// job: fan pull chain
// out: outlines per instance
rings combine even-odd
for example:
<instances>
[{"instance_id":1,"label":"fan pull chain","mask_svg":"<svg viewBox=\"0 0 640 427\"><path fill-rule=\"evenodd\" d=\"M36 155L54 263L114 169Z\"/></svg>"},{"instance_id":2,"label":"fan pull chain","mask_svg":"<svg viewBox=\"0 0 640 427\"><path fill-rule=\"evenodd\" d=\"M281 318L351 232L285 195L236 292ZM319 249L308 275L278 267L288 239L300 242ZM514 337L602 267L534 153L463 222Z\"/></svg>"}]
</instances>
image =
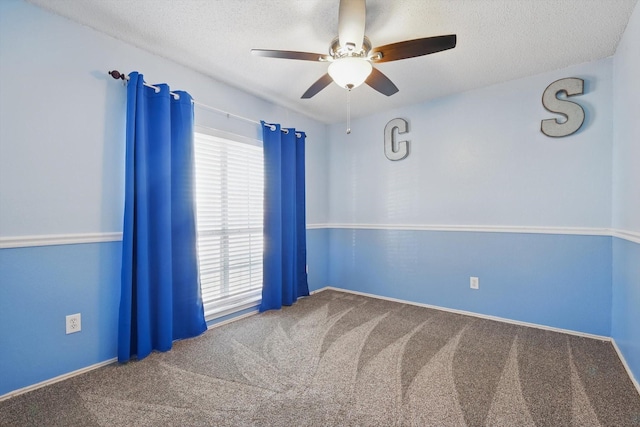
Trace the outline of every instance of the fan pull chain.
<instances>
[{"instance_id":1,"label":"fan pull chain","mask_svg":"<svg viewBox=\"0 0 640 427\"><path fill-rule=\"evenodd\" d=\"M347 126L346 133L349 134L351 133L350 120L350 99L351 89L348 89L347 92Z\"/></svg>"}]
</instances>

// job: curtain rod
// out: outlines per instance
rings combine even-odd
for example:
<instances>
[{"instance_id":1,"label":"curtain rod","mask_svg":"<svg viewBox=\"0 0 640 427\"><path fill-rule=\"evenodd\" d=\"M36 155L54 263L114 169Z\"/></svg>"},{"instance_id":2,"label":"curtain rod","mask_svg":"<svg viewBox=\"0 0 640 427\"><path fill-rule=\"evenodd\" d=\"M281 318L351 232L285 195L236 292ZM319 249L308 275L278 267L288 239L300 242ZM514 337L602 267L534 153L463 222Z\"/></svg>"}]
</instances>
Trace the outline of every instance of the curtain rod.
<instances>
[{"instance_id":1,"label":"curtain rod","mask_svg":"<svg viewBox=\"0 0 640 427\"><path fill-rule=\"evenodd\" d=\"M233 117L254 124L261 125L261 122L248 118L225 111L196 101L192 99L192 103L200 107L212 110L219 113L227 115L227 117ZM120 79L125 82L129 82L129 77L123 74L116 70L108 71L108 74L115 79ZM159 86L155 86L143 81L144 86L154 89L157 94L160 90ZM265 125L268 125L272 131L276 131L276 126L273 124L265 122ZM174 99L179 99L180 95L170 91L170 95L174 96ZM283 132L288 133L288 129L282 129ZM300 133L296 133L296 136L300 137Z\"/></svg>"}]
</instances>

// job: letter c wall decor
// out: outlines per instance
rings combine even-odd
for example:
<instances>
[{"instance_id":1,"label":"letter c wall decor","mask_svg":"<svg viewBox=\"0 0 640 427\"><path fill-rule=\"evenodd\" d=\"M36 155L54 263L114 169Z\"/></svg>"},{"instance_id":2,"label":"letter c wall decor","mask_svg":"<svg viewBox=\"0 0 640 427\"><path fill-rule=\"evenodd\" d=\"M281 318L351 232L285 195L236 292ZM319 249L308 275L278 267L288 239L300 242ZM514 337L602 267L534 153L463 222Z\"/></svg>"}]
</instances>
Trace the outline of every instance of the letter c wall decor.
<instances>
[{"instance_id":1,"label":"letter c wall decor","mask_svg":"<svg viewBox=\"0 0 640 427\"><path fill-rule=\"evenodd\" d=\"M390 160L395 161L401 160L405 158L409 155L409 141L396 141L395 138L394 130L398 129L398 134L403 134L408 132L408 122L401 118L396 118L389 121L385 127L384 132L384 149L386 157Z\"/></svg>"}]
</instances>

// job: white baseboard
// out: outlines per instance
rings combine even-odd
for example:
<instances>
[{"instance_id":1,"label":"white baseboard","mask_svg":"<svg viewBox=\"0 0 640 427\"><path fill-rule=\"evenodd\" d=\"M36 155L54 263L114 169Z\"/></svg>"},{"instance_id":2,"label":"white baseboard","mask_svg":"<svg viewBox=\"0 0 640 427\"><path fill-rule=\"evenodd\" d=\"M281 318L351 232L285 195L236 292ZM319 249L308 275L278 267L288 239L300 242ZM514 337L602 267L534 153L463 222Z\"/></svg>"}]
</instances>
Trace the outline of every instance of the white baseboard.
<instances>
[{"instance_id":1,"label":"white baseboard","mask_svg":"<svg viewBox=\"0 0 640 427\"><path fill-rule=\"evenodd\" d=\"M15 390L0 396L0 401L1 401L26 393L42 387L44 387L85 373L116 362L117 362L117 358L113 358L102 362L61 375L35 384Z\"/></svg>"},{"instance_id":2,"label":"white baseboard","mask_svg":"<svg viewBox=\"0 0 640 427\"><path fill-rule=\"evenodd\" d=\"M539 324L521 321L489 315L472 312L416 302L394 298L381 296L362 292L343 289L330 286L316 290L315 293L327 290L332 290L364 296L384 300L422 307L459 314L485 319L522 326L562 333L605 341L612 341L611 337L587 333L561 328L557 328Z\"/></svg>"},{"instance_id":3,"label":"white baseboard","mask_svg":"<svg viewBox=\"0 0 640 427\"><path fill-rule=\"evenodd\" d=\"M626 371L628 375L635 387L639 395L640 395L640 385L639 383L634 376L633 373L630 368L616 342L615 339L611 339L611 341L616 352Z\"/></svg>"}]
</instances>

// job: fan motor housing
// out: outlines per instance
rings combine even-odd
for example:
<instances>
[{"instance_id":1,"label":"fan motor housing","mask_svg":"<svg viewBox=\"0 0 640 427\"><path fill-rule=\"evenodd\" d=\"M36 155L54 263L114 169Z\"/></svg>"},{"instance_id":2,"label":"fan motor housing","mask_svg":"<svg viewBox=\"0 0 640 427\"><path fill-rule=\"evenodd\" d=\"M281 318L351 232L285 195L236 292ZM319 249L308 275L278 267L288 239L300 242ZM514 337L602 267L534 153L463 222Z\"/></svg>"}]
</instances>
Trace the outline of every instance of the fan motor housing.
<instances>
[{"instance_id":1,"label":"fan motor housing","mask_svg":"<svg viewBox=\"0 0 640 427\"><path fill-rule=\"evenodd\" d=\"M359 51L356 51L352 48L353 44L347 44L347 46L340 46L339 38L335 37L332 41L329 51L330 56L334 59L339 59L345 57L356 57L367 58L371 49L371 43L369 39L365 36L363 40L362 47Z\"/></svg>"}]
</instances>

